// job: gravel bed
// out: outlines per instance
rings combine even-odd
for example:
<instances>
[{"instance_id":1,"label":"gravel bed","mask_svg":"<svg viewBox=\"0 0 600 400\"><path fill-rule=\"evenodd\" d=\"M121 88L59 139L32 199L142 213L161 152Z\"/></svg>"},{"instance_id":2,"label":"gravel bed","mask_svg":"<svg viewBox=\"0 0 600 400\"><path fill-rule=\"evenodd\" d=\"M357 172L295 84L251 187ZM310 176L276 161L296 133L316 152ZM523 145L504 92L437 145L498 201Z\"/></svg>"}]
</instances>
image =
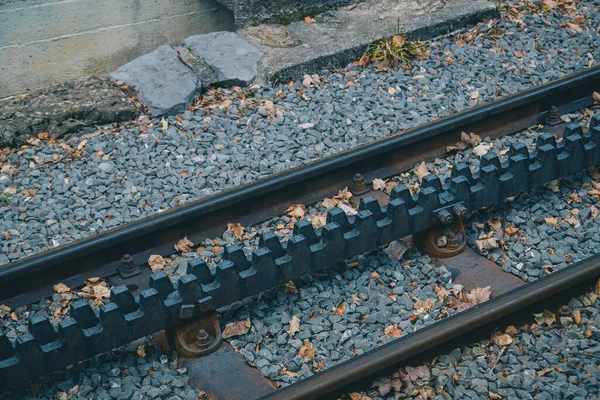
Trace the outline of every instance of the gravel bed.
<instances>
[{"instance_id":1,"label":"gravel bed","mask_svg":"<svg viewBox=\"0 0 600 400\"><path fill-rule=\"evenodd\" d=\"M597 2L575 1L576 7L567 12L559 6L547 12L533 4L508 2L510 15L479 26L476 30L431 42L428 59L415 61L408 70L377 71L377 65L364 68L353 65L339 72L323 71L322 76L272 88L222 89L208 93L196 109L162 122L142 120L132 127L55 141L45 139L43 133L27 147L14 152L2 151L0 174L1 245L0 265L223 190L229 189L423 123L530 87L591 66L598 55L596 27L600 21ZM577 14L586 20L575 19Z\"/></svg>"},{"instance_id":2,"label":"gravel bed","mask_svg":"<svg viewBox=\"0 0 600 400\"><path fill-rule=\"evenodd\" d=\"M600 187L600 183L584 172L562 180L556 193L549 189L530 193L526 196L521 196L504 209L473 218L467 237L468 242L476 248L475 240L480 237L485 238L490 237L496 239L498 247L480 252L503 267L503 270L514 274L526 281L531 281L589 257L600 253L600 221L597 220L600 199L594 194Z\"/></svg>"},{"instance_id":3,"label":"gravel bed","mask_svg":"<svg viewBox=\"0 0 600 400\"><path fill-rule=\"evenodd\" d=\"M129 346L95 358L40 380L34 381L31 386L23 390L0 393L0 399L96 400L142 400L151 399L174 400L202 400L207 398L201 392L188 386L189 377L185 375L186 370L178 368L175 354L170 357L162 353L150 343L139 341Z\"/></svg>"},{"instance_id":4,"label":"gravel bed","mask_svg":"<svg viewBox=\"0 0 600 400\"><path fill-rule=\"evenodd\" d=\"M223 314L224 322L234 322L250 318L251 326L248 333L229 339L231 345L265 376L277 381L283 386L304 378L371 349L395 337L405 336L439 319L455 313L456 309L445 305L455 299L454 293L461 288L452 284L451 275L446 268L432 265L428 256L421 256L410 248L406 254L412 254L403 260L393 261L382 251L367 257L362 257L346 266L331 269L302 280L297 287L268 292L256 299L251 300ZM298 320L297 332L292 331L293 318ZM445 289L446 293L438 298L439 289Z\"/></svg>"},{"instance_id":5,"label":"gravel bed","mask_svg":"<svg viewBox=\"0 0 600 400\"><path fill-rule=\"evenodd\" d=\"M505 332L496 332L492 339L478 342L466 347L458 348L423 365L407 366L392 375L377 378L370 389L346 395L341 399L364 400L397 399L407 398L439 400L449 398L472 399L596 399L600 390L600 302L598 298L599 291L571 300L564 314L543 313L533 317L531 323L519 328L507 327Z\"/></svg>"}]
</instances>

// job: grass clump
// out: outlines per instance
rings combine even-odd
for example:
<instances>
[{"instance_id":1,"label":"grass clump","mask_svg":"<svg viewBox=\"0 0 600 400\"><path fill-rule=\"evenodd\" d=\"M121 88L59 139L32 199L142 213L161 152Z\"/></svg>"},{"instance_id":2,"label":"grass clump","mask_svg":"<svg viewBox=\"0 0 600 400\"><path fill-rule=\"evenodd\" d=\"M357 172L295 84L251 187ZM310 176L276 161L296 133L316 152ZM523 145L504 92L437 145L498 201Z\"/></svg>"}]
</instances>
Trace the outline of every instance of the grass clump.
<instances>
[{"instance_id":1,"label":"grass clump","mask_svg":"<svg viewBox=\"0 0 600 400\"><path fill-rule=\"evenodd\" d=\"M370 44L358 62L361 66L365 67L370 64L378 62L379 64L378 70L386 70L389 68L398 69L404 64L410 64L410 61L416 58L420 59L426 57L428 52L425 49L425 44L418 41L409 41L405 35L395 35L391 37L381 39Z\"/></svg>"}]
</instances>

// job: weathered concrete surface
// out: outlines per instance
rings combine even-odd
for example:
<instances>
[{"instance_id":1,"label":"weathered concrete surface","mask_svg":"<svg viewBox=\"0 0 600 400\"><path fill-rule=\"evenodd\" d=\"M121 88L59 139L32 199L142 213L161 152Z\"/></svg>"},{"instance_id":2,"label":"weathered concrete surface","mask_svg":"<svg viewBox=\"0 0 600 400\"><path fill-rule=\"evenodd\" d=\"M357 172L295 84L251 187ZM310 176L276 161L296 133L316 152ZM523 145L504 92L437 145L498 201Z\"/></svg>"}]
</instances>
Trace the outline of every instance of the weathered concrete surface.
<instances>
[{"instance_id":1,"label":"weathered concrete surface","mask_svg":"<svg viewBox=\"0 0 600 400\"><path fill-rule=\"evenodd\" d=\"M289 21L301 19L306 16L326 11L342 5L346 5L358 2L362 0L216 0L234 12L235 22L237 27L241 27L269 22L270 23L285 23Z\"/></svg>"},{"instance_id":2,"label":"weathered concrete surface","mask_svg":"<svg viewBox=\"0 0 600 400\"><path fill-rule=\"evenodd\" d=\"M264 54L245 39L237 34L232 32L216 32L203 35L191 36L183 41L182 46L189 48L197 57L212 68L216 75L218 84L222 86L233 85L240 85L245 86L256 78L257 70L257 64Z\"/></svg>"},{"instance_id":3,"label":"weathered concrete surface","mask_svg":"<svg viewBox=\"0 0 600 400\"><path fill-rule=\"evenodd\" d=\"M188 36L216 31L230 30L234 29L232 13L214 0L9 0L0 2L0 98L92 74L98 75L107 73L135 58L151 51L163 44L175 45Z\"/></svg>"},{"instance_id":4,"label":"weathered concrete surface","mask_svg":"<svg viewBox=\"0 0 600 400\"><path fill-rule=\"evenodd\" d=\"M24 95L18 96L8 99L0 100L0 148L24 144L28 138L33 137L42 132L48 132L49 136L55 138L71 133L80 132L86 128L95 129L95 126L135 119L140 112L124 91L116 87L110 82L94 77L89 77L62 84L43 90L36 90Z\"/></svg>"},{"instance_id":5,"label":"weathered concrete surface","mask_svg":"<svg viewBox=\"0 0 600 400\"><path fill-rule=\"evenodd\" d=\"M202 87L201 83L195 74L179 60L177 52L168 45L163 45L152 52L137 58L123 66L115 72L109 75L110 80L121 81L126 85L133 87L138 93L140 99L151 112L154 117L162 116L184 110L191 103Z\"/></svg>"},{"instance_id":6,"label":"weathered concrete surface","mask_svg":"<svg viewBox=\"0 0 600 400\"><path fill-rule=\"evenodd\" d=\"M291 38L284 41L298 43L294 46L277 46L265 40L265 35L260 34L260 26L239 32L255 43L265 54L259 62L259 71L256 82L268 85L273 83L295 79L304 74L318 72L325 68L342 67L359 59L369 44L374 40L390 36L397 30L397 26L412 39L428 39L454 31L496 15L495 3L485 0L368 0L354 7L325 13L315 17L317 23L294 22L286 26Z\"/></svg>"}]
</instances>

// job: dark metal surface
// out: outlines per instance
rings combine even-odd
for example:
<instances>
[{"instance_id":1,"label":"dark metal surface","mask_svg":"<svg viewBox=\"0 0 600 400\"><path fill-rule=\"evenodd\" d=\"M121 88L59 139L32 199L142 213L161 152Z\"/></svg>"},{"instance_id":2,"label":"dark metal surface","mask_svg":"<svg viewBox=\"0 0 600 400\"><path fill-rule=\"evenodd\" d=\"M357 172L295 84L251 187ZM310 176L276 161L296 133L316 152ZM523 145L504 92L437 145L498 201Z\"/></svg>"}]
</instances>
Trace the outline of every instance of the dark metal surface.
<instances>
[{"instance_id":1,"label":"dark metal surface","mask_svg":"<svg viewBox=\"0 0 600 400\"><path fill-rule=\"evenodd\" d=\"M261 375L257 369L252 367L228 344L224 343L222 347L214 353L198 359L183 361L181 365L187 369L187 374L190 378L189 385L200 390L205 391L210 399L229 400L242 400L255 399L273 392L276 390L271 381Z\"/></svg>"},{"instance_id":2,"label":"dark metal surface","mask_svg":"<svg viewBox=\"0 0 600 400\"><path fill-rule=\"evenodd\" d=\"M464 286L464 291L469 291L475 288L482 288L490 285L492 297L496 297L518 287L522 286L526 283L514 275L503 271L499 265L489 260L472 249L468 247L465 251L459 255L453 257L441 259L433 258L432 262L437 265L443 265L452 273L453 281Z\"/></svg>"},{"instance_id":3,"label":"dark metal surface","mask_svg":"<svg viewBox=\"0 0 600 400\"><path fill-rule=\"evenodd\" d=\"M427 351L432 350L457 338L463 338L476 329L487 328L495 329L500 318L509 317L523 309L540 303L550 298L564 294L581 285L593 286L600 275L600 256L595 256L515 289L487 302L423 328L412 335L392 341L366 353L324 371L300 382L263 397L262 400L292 400L315 399L335 393L340 389L371 376L387 368L396 366L400 363Z\"/></svg>"},{"instance_id":4,"label":"dark metal surface","mask_svg":"<svg viewBox=\"0 0 600 400\"><path fill-rule=\"evenodd\" d=\"M593 68L583 72L504 99L439 120L336 155L271 177L267 179L213 196L49 251L42 254L29 257L0 267L0 303L21 304L51 294L53 284L63 281L70 286L82 285L84 279L93 276L107 276L116 272L123 254L131 254L136 264L145 263L151 254L167 255L173 252L173 243L185 236L196 242L223 232L229 220L249 225L282 213L291 203L309 204L336 193L341 182L345 182L360 170L368 183L375 177L386 177L410 168L418 161L440 155L445 147L459 141L461 131L476 132L483 136L494 136L513 132L543 121L550 105L558 105L559 112L564 113L578 107L593 104L592 92L600 86L600 68ZM43 279L36 273L44 270ZM19 298L25 291L29 295Z\"/></svg>"}]
</instances>

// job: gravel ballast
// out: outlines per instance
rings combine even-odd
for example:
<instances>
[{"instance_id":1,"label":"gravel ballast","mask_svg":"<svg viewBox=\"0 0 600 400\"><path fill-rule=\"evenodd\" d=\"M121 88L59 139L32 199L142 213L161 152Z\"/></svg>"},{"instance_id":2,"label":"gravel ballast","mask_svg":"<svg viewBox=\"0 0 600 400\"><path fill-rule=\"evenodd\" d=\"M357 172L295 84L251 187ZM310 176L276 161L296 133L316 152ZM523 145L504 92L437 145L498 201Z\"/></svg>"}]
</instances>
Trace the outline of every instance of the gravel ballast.
<instances>
[{"instance_id":1,"label":"gravel ballast","mask_svg":"<svg viewBox=\"0 0 600 400\"><path fill-rule=\"evenodd\" d=\"M338 73L323 71L323 75L268 89L222 89L206 94L198 109L164 120L140 120L136 127L56 141L43 138L33 140L27 148L2 153L2 168L0 174L0 205L2 230L0 260L2 264L85 237L136 219L297 166L505 95L511 94L592 65L598 56L596 27L600 19L594 2L578 2L576 12L587 20L573 26L575 11L565 12L561 7L542 13L536 6L521 5L499 20L481 25L474 31L430 42L428 59L413 62L412 69L378 72L376 65L363 68L353 65Z\"/></svg>"},{"instance_id":2,"label":"gravel ballast","mask_svg":"<svg viewBox=\"0 0 600 400\"><path fill-rule=\"evenodd\" d=\"M418 399L444 399L449 398L472 399L596 399L600 390L600 304L597 291L571 300L563 314L542 313L534 316L530 323L518 329L512 326L503 331L497 331L491 340L484 340L437 357L433 362L422 365L406 366L391 376L383 376L375 380L370 389L349 394L341 399L370 400L413 398Z\"/></svg>"}]
</instances>

